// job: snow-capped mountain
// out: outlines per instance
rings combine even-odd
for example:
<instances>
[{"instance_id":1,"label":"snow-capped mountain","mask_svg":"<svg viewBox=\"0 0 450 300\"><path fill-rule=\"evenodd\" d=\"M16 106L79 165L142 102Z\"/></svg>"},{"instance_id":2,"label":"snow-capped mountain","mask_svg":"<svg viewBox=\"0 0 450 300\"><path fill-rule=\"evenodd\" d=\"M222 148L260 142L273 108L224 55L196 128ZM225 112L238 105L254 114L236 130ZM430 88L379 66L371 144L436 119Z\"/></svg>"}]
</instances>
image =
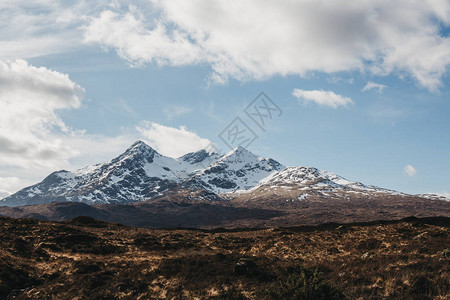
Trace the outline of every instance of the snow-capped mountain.
<instances>
[{"instance_id":1,"label":"snow-capped mountain","mask_svg":"<svg viewBox=\"0 0 450 300\"><path fill-rule=\"evenodd\" d=\"M166 190L176 186L179 182L187 179L192 173L209 165L220 157L216 153L210 154L203 150L185 155L177 159L163 156L142 141L137 141L121 155L107 163L90 166L71 172L63 170L52 173L41 182L35 185L26 188L0 201L0 205L8 205L12 206L45 203L56 201L69 201L82 202L90 204L99 203L127 203L141 201L154 198Z\"/></svg>"},{"instance_id":2,"label":"snow-capped mountain","mask_svg":"<svg viewBox=\"0 0 450 300\"><path fill-rule=\"evenodd\" d=\"M346 197L353 194L365 195L374 194L405 195L398 192L347 180L335 174L309 167L286 167L273 159L260 157L241 147L235 149L223 156L203 150L187 154L178 158L170 158L160 154L142 141L137 141L121 155L106 163L90 166L71 172L63 170L52 173L41 182L26 188L0 201L0 205L14 206L49 203L55 201L64 201L81 202L89 204L128 203L145 201L165 196L183 191L205 191L210 199L220 199L219 195L223 198L230 199L247 195L251 197L277 193L281 197L294 197L301 200L313 195L323 197Z\"/></svg>"},{"instance_id":3,"label":"snow-capped mountain","mask_svg":"<svg viewBox=\"0 0 450 300\"><path fill-rule=\"evenodd\" d=\"M252 189L270 189L275 187L293 190L310 191L333 192L341 191L344 192L365 193L369 192L374 193L403 194L398 192L370 185L366 185L359 182L350 181L342 177L331 172L319 170L312 167L288 167L281 171L273 174L260 181L261 182Z\"/></svg>"},{"instance_id":4,"label":"snow-capped mountain","mask_svg":"<svg viewBox=\"0 0 450 300\"><path fill-rule=\"evenodd\" d=\"M317 200L321 201L328 199L342 199L344 200L390 196L404 197L409 195L403 193L370 185L366 185L359 182L350 181L342 177L331 172L319 170L312 167L303 167L288 167L278 172L275 172L263 179L257 185L243 193L236 193L233 199L239 202L249 202L257 203L266 202L269 198L273 203L282 200L290 201Z\"/></svg>"},{"instance_id":5,"label":"snow-capped mountain","mask_svg":"<svg viewBox=\"0 0 450 300\"><path fill-rule=\"evenodd\" d=\"M249 190L259 184L260 181L269 176L274 174L278 171L282 170L286 167L272 159L262 158L241 147L240 146L222 157L205 169L198 172L192 177L190 182L196 184L195 186L199 187L219 193L224 193Z\"/></svg>"},{"instance_id":6,"label":"snow-capped mountain","mask_svg":"<svg viewBox=\"0 0 450 300\"><path fill-rule=\"evenodd\" d=\"M191 189L203 189L215 193L222 193L249 189L258 184L260 180L285 167L273 160L259 157L240 147L223 156L203 150L187 154L177 159L163 156L142 141L137 141L122 154L109 162L86 167L72 172L63 170L52 173L41 182L26 188L0 201L0 205L16 206L34 204L41 204L56 201L66 201L81 202L90 204L107 203L129 203L150 200L160 196L165 192L182 187L187 187Z\"/></svg>"}]
</instances>

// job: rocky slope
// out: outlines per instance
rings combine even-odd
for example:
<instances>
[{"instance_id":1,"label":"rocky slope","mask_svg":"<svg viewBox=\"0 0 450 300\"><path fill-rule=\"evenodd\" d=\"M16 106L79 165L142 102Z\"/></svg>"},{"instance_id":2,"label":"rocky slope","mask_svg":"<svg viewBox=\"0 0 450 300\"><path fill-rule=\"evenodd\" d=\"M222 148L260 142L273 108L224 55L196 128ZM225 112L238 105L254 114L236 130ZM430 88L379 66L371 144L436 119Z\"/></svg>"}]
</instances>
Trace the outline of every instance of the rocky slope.
<instances>
[{"instance_id":1,"label":"rocky slope","mask_svg":"<svg viewBox=\"0 0 450 300\"><path fill-rule=\"evenodd\" d=\"M241 147L239 147L219 159L206 168L195 173L185 185L205 189L219 194L240 191L246 191L253 188L258 185L260 181L286 168L273 159L268 159L260 157Z\"/></svg>"}]
</instances>

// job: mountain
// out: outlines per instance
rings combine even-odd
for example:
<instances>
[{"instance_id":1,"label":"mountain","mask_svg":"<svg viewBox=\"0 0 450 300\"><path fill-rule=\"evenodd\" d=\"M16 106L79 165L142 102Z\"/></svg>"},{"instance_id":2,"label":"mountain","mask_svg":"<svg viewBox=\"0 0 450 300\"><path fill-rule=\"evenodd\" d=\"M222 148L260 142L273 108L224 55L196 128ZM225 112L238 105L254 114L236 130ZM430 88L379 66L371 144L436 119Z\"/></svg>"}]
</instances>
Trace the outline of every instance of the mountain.
<instances>
[{"instance_id":1,"label":"mountain","mask_svg":"<svg viewBox=\"0 0 450 300\"><path fill-rule=\"evenodd\" d=\"M90 204L109 203L129 203L151 199L161 195L165 191L174 187L179 183L189 178L192 173L209 165L219 158L215 153L210 154L203 150L185 155L177 159L167 157L160 154L142 141L137 141L121 155L107 163L90 166L71 172L63 170L52 173L41 182L26 188L0 201L0 205L14 206L49 203L55 201L64 201L81 202Z\"/></svg>"},{"instance_id":2,"label":"mountain","mask_svg":"<svg viewBox=\"0 0 450 300\"><path fill-rule=\"evenodd\" d=\"M288 226L329 222L349 222L400 218L410 216L450 216L450 202L428 195L411 195L349 180L333 173L310 167L287 167L272 159L260 157L241 147L235 149L225 155L200 150L177 158L163 156L142 141L138 141L119 156L108 162L83 168L72 172L63 170L52 173L41 182L26 188L0 201L0 215L18 217L32 217L51 220L66 220L79 215L86 215L105 220L143 227L175 227L179 226L200 227L247 227Z\"/></svg>"},{"instance_id":3,"label":"mountain","mask_svg":"<svg viewBox=\"0 0 450 300\"><path fill-rule=\"evenodd\" d=\"M211 164L206 168L197 172L192 176L187 185L191 184L192 186L212 191L219 194L232 192L249 190L259 184L260 181L278 171L285 169L285 166L272 159L262 158L241 147L238 147Z\"/></svg>"},{"instance_id":4,"label":"mountain","mask_svg":"<svg viewBox=\"0 0 450 300\"><path fill-rule=\"evenodd\" d=\"M372 197L378 195L391 195L406 196L406 194L391 190L348 180L336 174L326 171L322 171L312 167L288 167L279 172L273 173L260 181L256 186L249 190L247 194L251 195L258 194L265 194L269 193L274 194L281 195L289 199L304 200L308 198L350 198L362 196Z\"/></svg>"},{"instance_id":5,"label":"mountain","mask_svg":"<svg viewBox=\"0 0 450 300\"><path fill-rule=\"evenodd\" d=\"M72 172L63 170L52 173L41 182L29 187L25 188L10 196L0 200L0 205L13 206L43 204L58 201L80 202L90 204L114 204L139 202L154 199L161 196L165 193L183 187L187 189L202 190L218 193L233 192L237 190L246 190L258 184L260 180L275 172L286 168L279 163L271 159L266 159L255 155L241 147L235 149L226 155L222 156L202 150L184 155L176 159L164 156L143 142L138 140L122 154L109 162L86 167Z\"/></svg>"}]
</instances>

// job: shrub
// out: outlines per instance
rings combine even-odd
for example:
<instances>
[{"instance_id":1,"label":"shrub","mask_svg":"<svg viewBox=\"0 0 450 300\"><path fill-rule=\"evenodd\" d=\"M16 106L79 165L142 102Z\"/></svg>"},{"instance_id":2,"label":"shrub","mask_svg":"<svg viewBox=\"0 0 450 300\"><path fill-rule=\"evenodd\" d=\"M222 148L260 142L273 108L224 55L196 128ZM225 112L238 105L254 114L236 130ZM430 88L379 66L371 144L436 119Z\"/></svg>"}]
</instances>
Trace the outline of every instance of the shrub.
<instances>
[{"instance_id":1,"label":"shrub","mask_svg":"<svg viewBox=\"0 0 450 300\"><path fill-rule=\"evenodd\" d=\"M345 299L341 291L337 288L331 285L324 280L321 273L316 270L314 272L304 268L299 267L293 272L288 275L285 278L279 279L263 291L263 295L272 299L300 299L304 300L313 299Z\"/></svg>"}]
</instances>

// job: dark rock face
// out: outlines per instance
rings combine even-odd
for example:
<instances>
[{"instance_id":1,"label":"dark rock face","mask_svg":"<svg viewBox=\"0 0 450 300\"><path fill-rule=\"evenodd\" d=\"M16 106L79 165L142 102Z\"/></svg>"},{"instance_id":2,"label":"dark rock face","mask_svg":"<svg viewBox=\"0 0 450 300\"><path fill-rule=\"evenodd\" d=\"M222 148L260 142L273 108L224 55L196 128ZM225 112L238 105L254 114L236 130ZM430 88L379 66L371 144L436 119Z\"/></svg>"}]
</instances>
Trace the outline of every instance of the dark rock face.
<instances>
[{"instance_id":1,"label":"dark rock face","mask_svg":"<svg viewBox=\"0 0 450 300\"><path fill-rule=\"evenodd\" d=\"M209 157L209 155L206 150L201 150L197 152L192 152L184 155L184 156L181 157L181 160L194 164L199 163L203 161L207 158Z\"/></svg>"},{"instance_id":2,"label":"dark rock face","mask_svg":"<svg viewBox=\"0 0 450 300\"><path fill-rule=\"evenodd\" d=\"M218 165L220 166L215 166L210 168L206 170L205 169L205 174L213 174L222 172L226 170L227 166L225 165Z\"/></svg>"},{"instance_id":3,"label":"dark rock face","mask_svg":"<svg viewBox=\"0 0 450 300\"><path fill-rule=\"evenodd\" d=\"M218 178L214 178L210 180L207 182L217 187L219 187L225 189L232 189L236 187L237 186L236 183L233 182L229 180Z\"/></svg>"}]
</instances>

